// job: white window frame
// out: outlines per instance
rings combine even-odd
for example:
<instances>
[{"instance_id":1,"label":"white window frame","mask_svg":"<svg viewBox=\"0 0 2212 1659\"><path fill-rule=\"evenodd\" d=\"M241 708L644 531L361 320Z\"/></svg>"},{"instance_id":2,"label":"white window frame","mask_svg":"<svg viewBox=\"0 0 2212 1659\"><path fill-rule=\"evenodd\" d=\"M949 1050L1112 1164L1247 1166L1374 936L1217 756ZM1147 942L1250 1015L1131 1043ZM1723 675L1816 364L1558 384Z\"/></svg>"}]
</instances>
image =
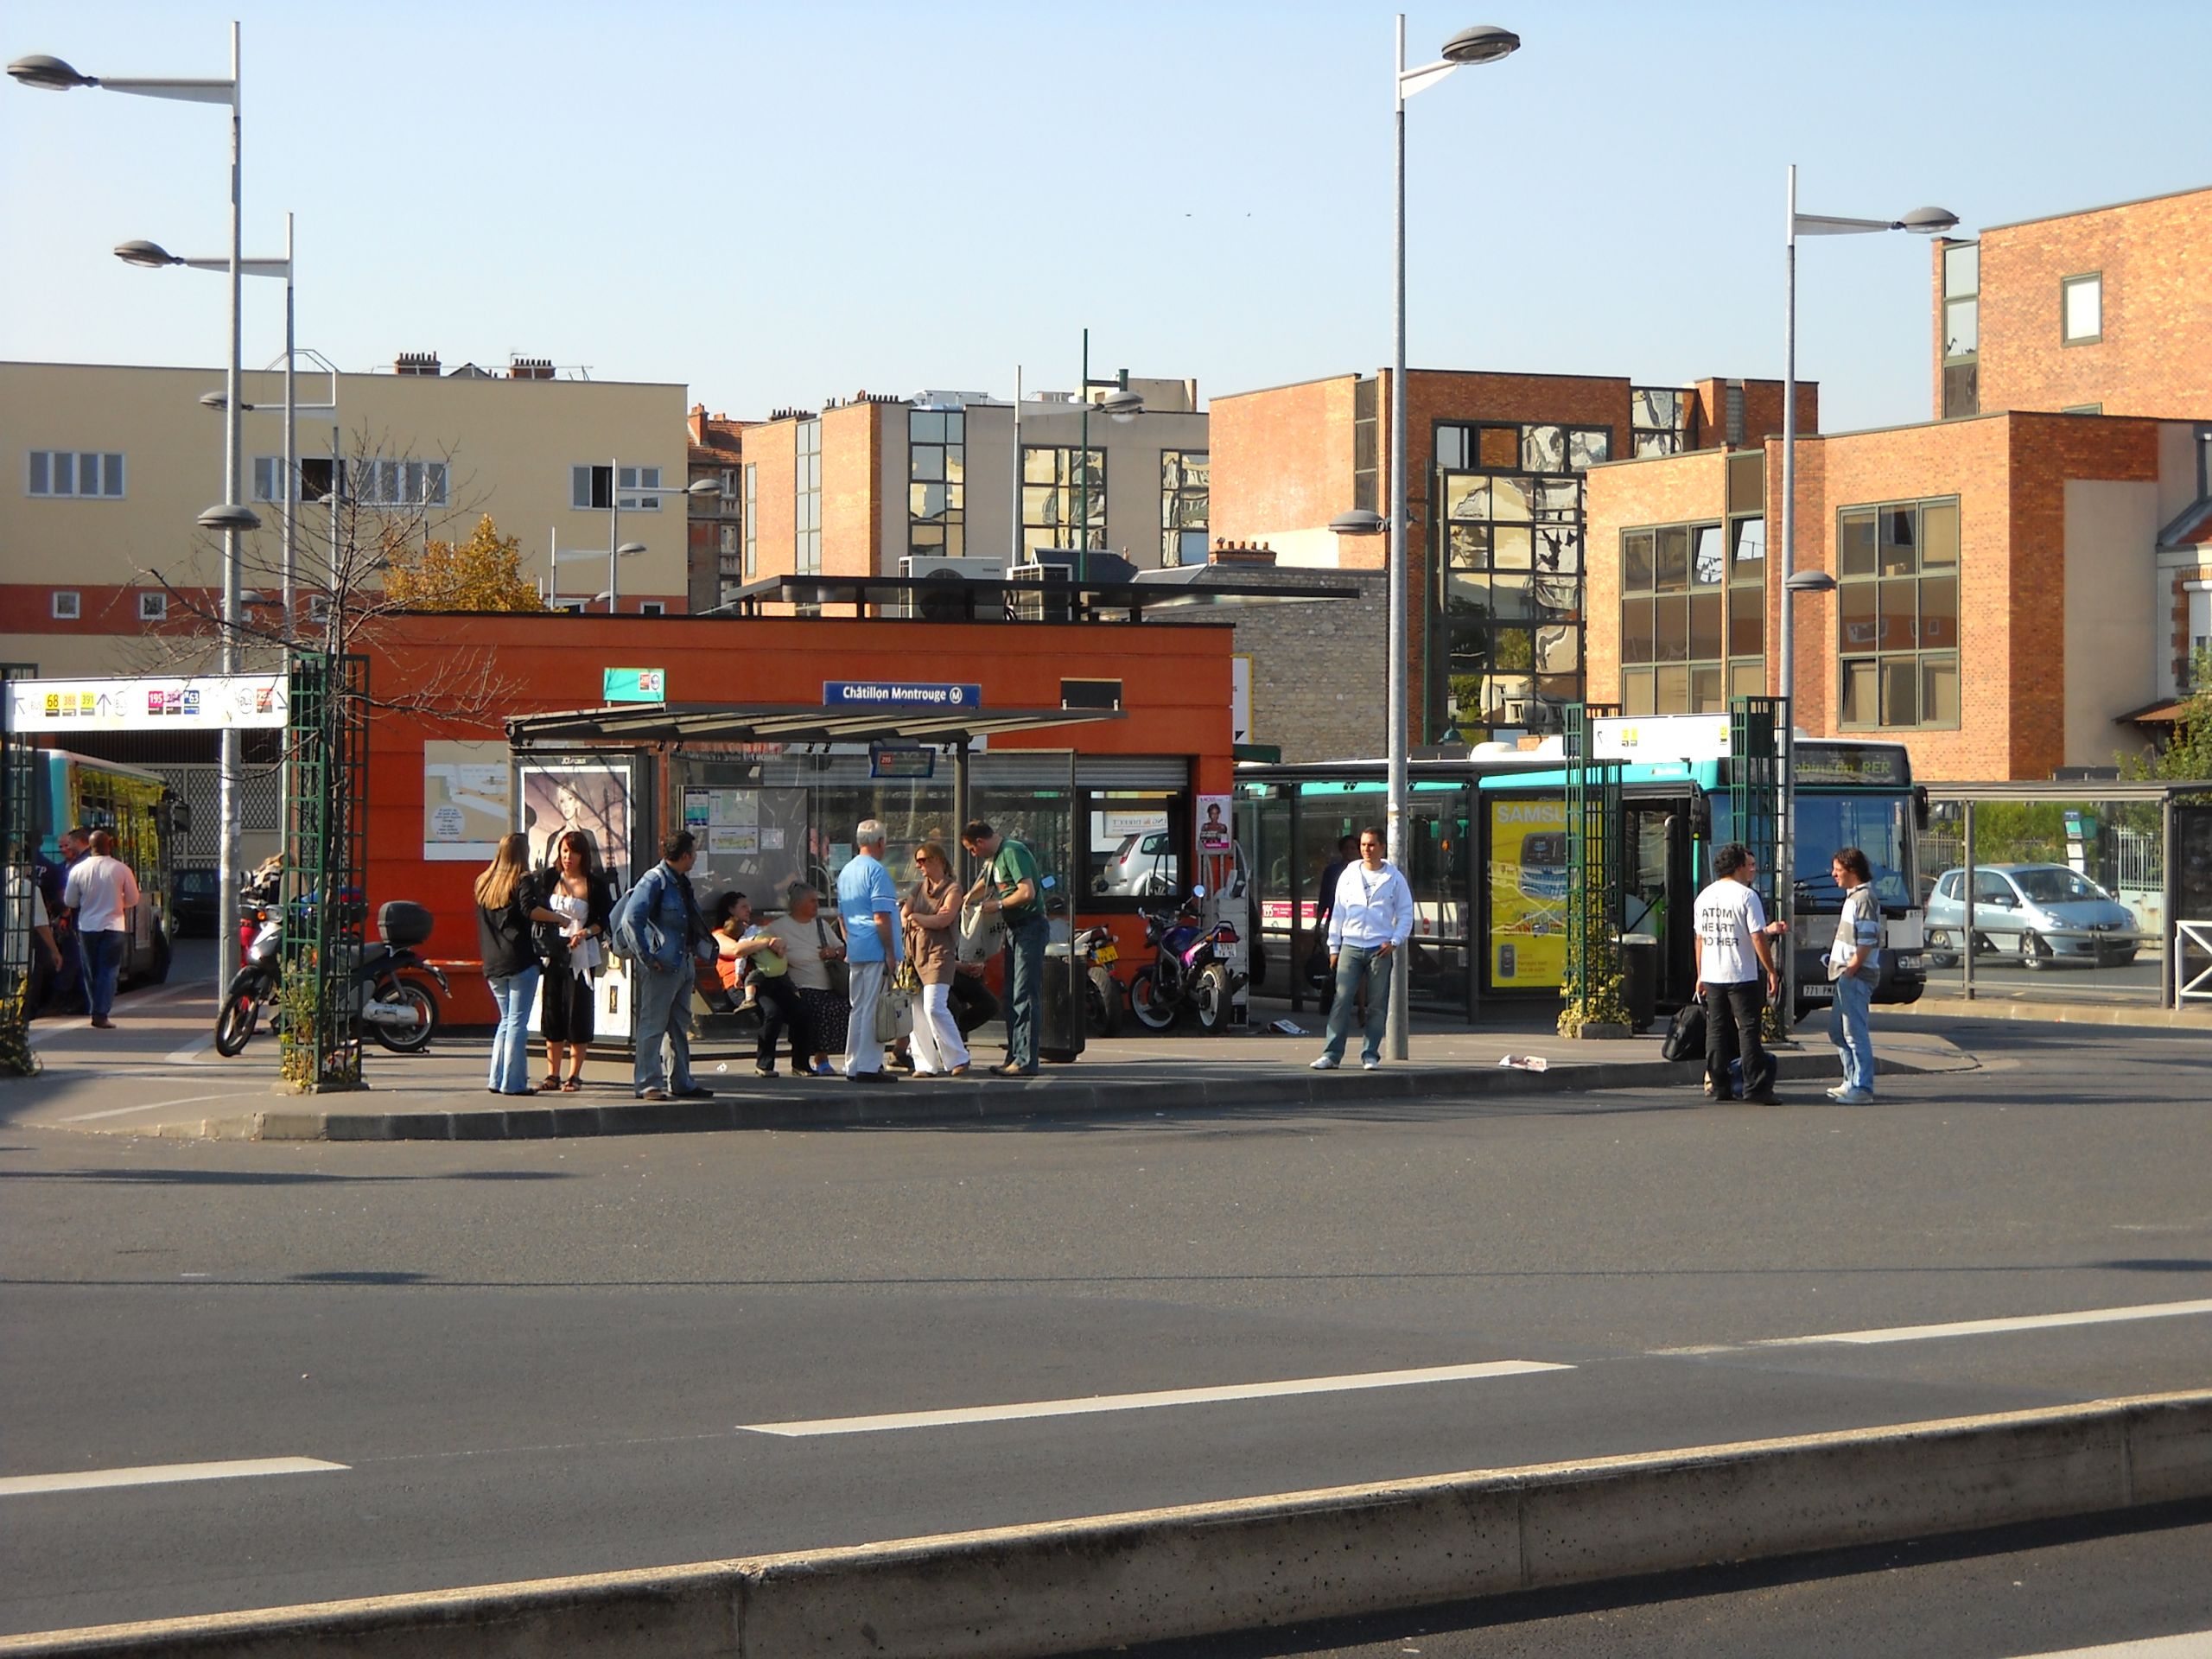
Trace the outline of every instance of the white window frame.
<instances>
[{"instance_id":1,"label":"white window frame","mask_svg":"<svg viewBox=\"0 0 2212 1659\"><path fill-rule=\"evenodd\" d=\"M742 539L743 555L742 571L743 580L749 582L756 577L758 573L757 496L758 463L746 463L743 467Z\"/></svg>"},{"instance_id":2,"label":"white window frame","mask_svg":"<svg viewBox=\"0 0 2212 1659\"><path fill-rule=\"evenodd\" d=\"M357 505L383 510L448 505L449 467L443 460L416 461L404 456L364 460L353 470L352 499ZM419 495L410 496L409 485L418 479L423 488Z\"/></svg>"},{"instance_id":3,"label":"white window frame","mask_svg":"<svg viewBox=\"0 0 2212 1659\"><path fill-rule=\"evenodd\" d=\"M25 493L37 499L115 500L127 499L127 459L122 452L64 450L29 450L26 456ZM99 474L99 487L87 492L77 487L85 475L84 461L92 461ZM56 474L55 461L67 458L71 487L58 491L53 487Z\"/></svg>"},{"instance_id":4,"label":"white window frame","mask_svg":"<svg viewBox=\"0 0 2212 1659\"><path fill-rule=\"evenodd\" d=\"M2102 270L2065 276L2061 279L2061 306L2062 344L2066 346L2093 345L2103 340L2102 296ZM2092 296L2095 314L2094 330L2084 333L2075 332L2075 296L2085 293Z\"/></svg>"},{"instance_id":5,"label":"white window frame","mask_svg":"<svg viewBox=\"0 0 2212 1659\"><path fill-rule=\"evenodd\" d=\"M137 611L139 622L161 622L168 620L168 594L162 590L140 590L137 594Z\"/></svg>"},{"instance_id":6,"label":"white window frame","mask_svg":"<svg viewBox=\"0 0 2212 1659\"><path fill-rule=\"evenodd\" d=\"M664 601L640 601L639 613L642 615L662 615L666 613L666 607Z\"/></svg>"},{"instance_id":7,"label":"white window frame","mask_svg":"<svg viewBox=\"0 0 2212 1659\"><path fill-rule=\"evenodd\" d=\"M655 466L625 466L619 468L615 484L615 493L620 510L658 512L661 509L662 496L658 493L622 494L625 490L658 492L662 488L661 467Z\"/></svg>"},{"instance_id":8,"label":"white window frame","mask_svg":"<svg viewBox=\"0 0 2212 1659\"><path fill-rule=\"evenodd\" d=\"M55 589L50 594L50 618L56 620L80 620L82 616L81 594L79 590L67 589Z\"/></svg>"},{"instance_id":9,"label":"white window frame","mask_svg":"<svg viewBox=\"0 0 2212 1659\"><path fill-rule=\"evenodd\" d=\"M327 623L331 607L331 598L327 593L312 593L308 597L308 617L312 625L321 626Z\"/></svg>"}]
</instances>

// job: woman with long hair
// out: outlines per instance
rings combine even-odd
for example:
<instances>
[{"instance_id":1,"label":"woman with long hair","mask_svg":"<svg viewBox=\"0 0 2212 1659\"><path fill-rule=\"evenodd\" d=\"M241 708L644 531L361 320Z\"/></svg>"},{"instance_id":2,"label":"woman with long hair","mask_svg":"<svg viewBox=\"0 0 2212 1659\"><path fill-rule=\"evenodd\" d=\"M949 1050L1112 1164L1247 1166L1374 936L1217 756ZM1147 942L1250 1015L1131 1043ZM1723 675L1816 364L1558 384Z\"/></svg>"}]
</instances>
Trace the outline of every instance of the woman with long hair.
<instances>
[{"instance_id":1,"label":"woman with long hair","mask_svg":"<svg viewBox=\"0 0 2212 1659\"><path fill-rule=\"evenodd\" d=\"M546 1048L548 1071L539 1087L574 1093L580 1090L588 1049L594 1033L594 976L601 964L613 905L611 884L595 866L588 832L573 828L561 832L555 842L553 867L543 874L543 904L561 918L558 927L541 931L545 975L540 1025Z\"/></svg>"},{"instance_id":2,"label":"woman with long hair","mask_svg":"<svg viewBox=\"0 0 2212 1659\"><path fill-rule=\"evenodd\" d=\"M971 1059L948 1005L957 970L957 926L961 909L961 893L943 846L932 842L918 847L914 856L918 880L902 904L909 939L908 956L922 984L921 1006L915 1020L911 1045L917 1076L964 1075Z\"/></svg>"},{"instance_id":3,"label":"woman with long hair","mask_svg":"<svg viewBox=\"0 0 2212 1659\"><path fill-rule=\"evenodd\" d=\"M532 933L533 922L561 923L563 918L536 900L527 867L529 843L525 835L513 831L500 839L493 861L479 876L474 888L482 970L500 1014L492 1049L488 1082L491 1092L505 1095L533 1095L538 1092L528 1082L527 1017L542 973Z\"/></svg>"}]
</instances>

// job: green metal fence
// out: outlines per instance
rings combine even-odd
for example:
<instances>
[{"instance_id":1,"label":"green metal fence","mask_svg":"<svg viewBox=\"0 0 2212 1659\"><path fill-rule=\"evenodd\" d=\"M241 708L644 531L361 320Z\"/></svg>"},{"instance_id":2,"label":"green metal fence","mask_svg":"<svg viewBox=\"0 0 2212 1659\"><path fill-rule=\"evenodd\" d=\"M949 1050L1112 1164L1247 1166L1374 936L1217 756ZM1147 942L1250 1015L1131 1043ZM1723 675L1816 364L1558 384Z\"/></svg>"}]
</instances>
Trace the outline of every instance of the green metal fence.
<instances>
[{"instance_id":1,"label":"green metal fence","mask_svg":"<svg viewBox=\"0 0 2212 1659\"><path fill-rule=\"evenodd\" d=\"M365 904L367 668L365 658L293 652L288 660L289 716L286 734L286 834L282 897L283 922L283 1073L288 1084L305 1092L362 1088L362 1033L353 1016L353 976L361 957L365 916Z\"/></svg>"},{"instance_id":2,"label":"green metal fence","mask_svg":"<svg viewBox=\"0 0 2212 1659\"><path fill-rule=\"evenodd\" d=\"M1617 997L1621 967L1617 938L1623 920L1621 762L1592 759L1592 721L1613 709L1577 703L1565 710L1566 811L1568 846L1567 957L1563 990L1567 1001L1592 1011L1599 997Z\"/></svg>"},{"instance_id":3,"label":"green metal fence","mask_svg":"<svg viewBox=\"0 0 2212 1659\"><path fill-rule=\"evenodd\" d=\"M0 733L0 871L4 871L4 884L0 886L0 1076L31 1076L39 1070L39 1062L29 1042L29 999L32 985L31 897L35 876L35 747L10 729ZM0 682L36 677L36 664L0 664Z\"/></svg>"}]
</instances>

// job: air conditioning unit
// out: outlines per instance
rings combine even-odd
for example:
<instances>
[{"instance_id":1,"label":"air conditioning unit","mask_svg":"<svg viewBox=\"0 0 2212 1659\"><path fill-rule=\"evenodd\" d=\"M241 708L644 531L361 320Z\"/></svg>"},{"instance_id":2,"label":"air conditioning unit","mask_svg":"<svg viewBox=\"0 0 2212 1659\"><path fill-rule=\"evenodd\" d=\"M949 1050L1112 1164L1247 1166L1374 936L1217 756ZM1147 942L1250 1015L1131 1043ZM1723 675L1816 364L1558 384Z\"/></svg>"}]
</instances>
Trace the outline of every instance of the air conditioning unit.
<instances>
[{"instance_id":1,"label":"air conditioning unit","mask_svg":"<svg viewBox=\"0 0 2212 1659\"><path fill-rule=\"evenodd\" d=\"M1033 562L1014 565L1005 573L1009 582L1036 584L1034 594L1014 589L1007 594L1006 610L1010 620L1066 622L1072 620L1072 595L1065 590L1073 586L1075 553L1072 550L1033 549Z\"/></svg>"},{"instance_id":2,"label":"air conditioning unit","mask_svg":"<svg viewBox=\"0 0 2212 1659\"><path fill-rule=\"evenodd\" d=\"M998 581L1007 575L1003 560L983 556L909 556L900 558L899 569L902 577L944 583L950 586L974 580ZM950 593L944 595L916 593L908 595L900 613L935 620L959 620L966 619L968 601L964 595Z\"/></svg>"}]
</instances>

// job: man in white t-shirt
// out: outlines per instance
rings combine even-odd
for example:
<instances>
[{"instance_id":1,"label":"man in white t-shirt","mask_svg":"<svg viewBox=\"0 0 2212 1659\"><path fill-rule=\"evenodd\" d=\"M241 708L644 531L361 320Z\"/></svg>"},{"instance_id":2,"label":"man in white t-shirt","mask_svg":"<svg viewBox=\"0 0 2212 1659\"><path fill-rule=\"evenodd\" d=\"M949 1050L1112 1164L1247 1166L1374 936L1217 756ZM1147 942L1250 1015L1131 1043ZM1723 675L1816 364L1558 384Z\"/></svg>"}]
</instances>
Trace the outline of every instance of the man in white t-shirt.
<instances>
[{"instance_id":1,"label":"man in white t-shirt","mask_svg":"<svg viewBox=\"0 0 2212 1659\"><path fill-rule=\"evenodd\" d=\"M106 830L94 830L91 836L91 851L71 868L65 888L65 903L73 912L83 960L83 976L93 1028L113 1028L111 1014L134 909L142 902L138 887L129 867L113 856L113 838Z\"/></svg>"},{"instance_id":2,"label":"man in white t-shirt","mask_svg":"<svg viewBox=\"0 0 2212 1659\"><path fill-rule=\"evenodd\" d=\"M1699 956L1697 990L1707 1008L1707 1075L1715 1101L1734 1098L1729 1071L1731 1062L1741 1058L1745 1100L1774 1105L1772 1066L1762 1043L1761 1025L1767 1001L1779 988L1768 940L1784 931L1784 923L1767 921L1760 898L1751 886L1757 874L1757 862L1744 844L1731 842L1714 853L1713 866L1716 879L1696 896L1694 915Z\"/></svg>"}]
</instances>

